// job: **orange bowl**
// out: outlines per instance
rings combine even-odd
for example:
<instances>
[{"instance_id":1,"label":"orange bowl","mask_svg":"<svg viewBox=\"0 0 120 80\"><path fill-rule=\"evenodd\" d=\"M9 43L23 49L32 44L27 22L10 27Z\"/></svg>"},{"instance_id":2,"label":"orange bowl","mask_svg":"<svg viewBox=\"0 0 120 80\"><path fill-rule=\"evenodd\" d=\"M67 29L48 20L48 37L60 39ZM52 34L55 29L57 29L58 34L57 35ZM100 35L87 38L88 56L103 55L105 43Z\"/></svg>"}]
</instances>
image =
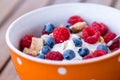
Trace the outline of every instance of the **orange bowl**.
<instances>
[{"instance_id":1,"label":"orange bowl","mask_svg":"<svg viewBox=\"0 0 120 80\"><path fill-rule=\"evenodd\" d=\"M13 22L8 29L6 35L6 41L10 49L10 52L12 59L13 62L17 72L22 80L120 80L120 49L107 55L91 59L84 60L80 61L52 61L48 60L38 59L34 57L27 55L23 53L19 50L19 43L21 38L26 34L34 34L37 36L41 35L40 33L43 28L43 25L48 22L52 22L52 23L57 25L62 23L66 24L66 20L71 16L74 15L78 15L82 16L85 20L86 21L90 24L94 21L102 22L108 25L109 29L114 32L118 35L120 34L120 11L112 8L100 5L95 4L83 3L73 3L71 4L62 4L46 7L32 11L22 16Z\"/></svg>"}]
</instances>

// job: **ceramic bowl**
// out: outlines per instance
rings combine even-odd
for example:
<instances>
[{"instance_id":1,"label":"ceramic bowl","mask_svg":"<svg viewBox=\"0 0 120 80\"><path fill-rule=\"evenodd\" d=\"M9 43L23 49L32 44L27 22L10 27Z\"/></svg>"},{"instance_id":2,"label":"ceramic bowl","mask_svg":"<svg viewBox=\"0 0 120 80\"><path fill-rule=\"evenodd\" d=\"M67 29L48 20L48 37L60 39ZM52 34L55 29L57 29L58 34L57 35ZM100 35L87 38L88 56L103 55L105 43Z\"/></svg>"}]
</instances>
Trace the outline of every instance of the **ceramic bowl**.
<instances>
[{"instance_id":1,"label":"ceramic bowl","mask_svg":"<svg viewBox=\"0 0 120 80\"><path fill-rule=\"evenodd\" d=\"M45 7L32 11L22 16L13 22L9 27L6 34L6 41L8 46L9 46L11 57L17 72L22 80L120 80L120 49L107 55L96 58L84 60L82 61L70 61L66 62L58 61L54 61L39 59L25 54L20 51L19 48L20 39L26 34L33 34L37 36L40 36L44 24L50 22L56 25L61 24L67 24L66 21L70 16L75 15L79 15L86 21L90 24L94 21L101 22L105 23L109 28L109 29L117 34L120 34L120 11L113 8L101 5L96 4L82 3L73 3L69 4L62 4Z\"/></svg>"}]
</instances>

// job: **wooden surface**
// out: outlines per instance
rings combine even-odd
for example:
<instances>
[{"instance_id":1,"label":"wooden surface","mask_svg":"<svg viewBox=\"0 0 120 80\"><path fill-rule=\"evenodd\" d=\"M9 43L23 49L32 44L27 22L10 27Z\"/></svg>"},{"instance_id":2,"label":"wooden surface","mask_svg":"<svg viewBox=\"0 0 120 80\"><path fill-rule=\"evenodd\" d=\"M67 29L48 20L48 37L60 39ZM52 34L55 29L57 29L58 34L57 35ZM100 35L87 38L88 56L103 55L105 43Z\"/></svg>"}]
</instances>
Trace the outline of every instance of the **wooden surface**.
<instances>
[{"instance_id":1,"label":"wooden surface","mask_svg":"<svg viewBox=\"0 0 120 80\"><path fill-rule=\"evenodd\" d=\"M55 4L67 3L80 2L95 3L104 5L114 7L118 9L120 9L120 0L0 0L0 80L20 80L20 79L16 72L11 60L8 48L5 42L5 34L8 27L15 19L29 11L42 7Z\"/></svg>"}]
</instances>

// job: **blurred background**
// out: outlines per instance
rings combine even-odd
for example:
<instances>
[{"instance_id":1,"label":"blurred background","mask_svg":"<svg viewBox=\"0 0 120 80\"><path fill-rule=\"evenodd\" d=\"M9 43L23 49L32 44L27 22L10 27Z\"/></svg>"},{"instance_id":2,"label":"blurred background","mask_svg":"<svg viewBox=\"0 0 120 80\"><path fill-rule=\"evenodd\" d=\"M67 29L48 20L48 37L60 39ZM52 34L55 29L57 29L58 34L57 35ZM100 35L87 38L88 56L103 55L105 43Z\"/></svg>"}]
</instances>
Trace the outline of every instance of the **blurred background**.
<instances>
[{"instance_id":1,"label":"blurred background","mask_svg":"<svg viewBox=\"0 0 120 80\"><path fill-rule=\"evenodd\" d=\"M100 4L108 6L113 7L120 10L120 0L0 0L0 80L20 80L20 79L17 74L14 67L13 68L13 64L12 64L10 56L9 51L5 42L5 34L8 27L15 19L24 14L27 12L31 11L32 10L46 6L57 4L68 3L76 3L74 2L82 3L80 2L85 3L93 3Z\"/></svg>"}]
</instances>

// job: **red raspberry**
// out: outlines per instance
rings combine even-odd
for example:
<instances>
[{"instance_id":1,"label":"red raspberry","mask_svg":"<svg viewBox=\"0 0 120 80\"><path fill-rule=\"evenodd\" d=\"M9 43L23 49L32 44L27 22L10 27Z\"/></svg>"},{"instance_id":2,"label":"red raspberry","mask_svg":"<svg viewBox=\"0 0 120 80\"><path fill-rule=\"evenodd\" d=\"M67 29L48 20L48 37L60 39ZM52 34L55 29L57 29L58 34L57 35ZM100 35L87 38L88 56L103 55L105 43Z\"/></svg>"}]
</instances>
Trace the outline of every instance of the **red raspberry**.
<instances>
[{"instance_id":1,"label":"red raspberry","mask_svg":"<svg viewBox=\"0 0 120 80\"><path fill-rule=\"evenodd\" d=\"M49 60L61 60L59 61L63 60L63 56L60 52L54 51L49 52L47 53L45 58Z\"/></svg>"},{"instance_id":2,"label":"red raspberry","mask_svg":"<svg viewBox=\"0 0 120 80\"><path fill-rule=\"evenodd\" d=\"M31 44L33 35L26 35L21 39L20 43L20 47L22 51L25 47L28 48L29 48Z\"/></svg>"},{"instance_id":3,"label":"red raspberry","mask_svg":"<svg viewBox=\"0 0 120 80\"><path fill-rule=\"evenodd\" d=\"M98 57L106 54L107 53L103 50L97 50L93 52L93 55L96 57Z\"/></svg>"},{"instance_id":4,"label":"red raspberry","mask_svg":"<svg viewBox=\"0 0 120 80\"><path fill-rule=\"evenodd\" d=\"M115 48L115 49L112 50L112 52L117 51L119 49L120 49L120 48Z\"/></svg>"},{"instance_id":5,"label":"red raspberry","mask_svg":"<svg viewBox=\"0 0 120 80\"><path fill-rule=\"evenodd\" d=\"M105 42L107 43L111 40L113 40L116 36L116 34L112 32L109 32L103 37Z\"/></svg>"},{"instance_id":6,"label":"red raspberry","mask_svg":"<svg viewBox=\"0 0 120 80\"><path fill-rule=\"evenodd\" d=\"M55 39L56 43L60 43L64 42L64 41L69 39L70 35L70 33L68 29L64 27L58 27L60 28L55 28L53 32L53 36Z\"/></svg>"},{"instance_id":7,"label":"red raspberry","mask_svg":"<svg viewBox=\"0 0 120 80\"><path fill-rule=\"evenodd\" d=\"M117 49L118 47L119 49L120 43L118 39L117 41L112 44L109 48L109 49L113 51Z\"/></svg>"},{"instance_id":8,"label":"red raspberry","mask_svg":"<svg viewBox=\"0 0 120 80\"><path fill-rule=\"evenodd\" d=\"M84 59L88 59L96 57L92 54L89 54L84 57L82 58Z\"/></svg>"},{"instance_id":9,"label":"red raspberry","mask_svg":"<svg viewBox=\"0 0 120 80\"><path fill-rule=\"evenodd\" d=\"M92 44L96 43L98 40L100 36L100 34L98 30L96 28L92 27L87 27L83 29L82 32L82 36L85 42Z\"/></svg>"},{"instance_id":10,"label":"red raspberry","mask_svg":"<svg viewBox=\"0 0 120 80\"><path fill-rule=\"evenodd\" d=\"M43 34L47 34L49 33L45 32L44 28L42 31L42 36Z\"/></svg>"},{"instance_id":11,"label":"red raspberry","mask_svg":"<svg viewBox=\"0 0 120 80\"><path fill-rule=\"evenodd\" d=\"M100 30L100 34L103 35L107 32L108 28L107 27L104 23L100 23L94 22L92 23L92 27L95 27L99 32Z\"/></svg>"},{"instance_id":12,"label":"red raspberry","mask_svg":"<svg viewBox=\"0 0 120 80\"><path fill-rule=\"evenodd\" d=\"M78 22L84 22L84 21L80 16L76 15L72 16L68 19L68 21L67 22L72 25Z\"/></svg>"},{"instance_id":13,"label":"red raspberry","mask_svg":"<svg viewBox=\"0 0 120 80\"><path fill-rule=\"evenodd\" d=\"M36 56L31 53L30 53L27 55L35 57Z\"/></svg>"}]
</instances>

